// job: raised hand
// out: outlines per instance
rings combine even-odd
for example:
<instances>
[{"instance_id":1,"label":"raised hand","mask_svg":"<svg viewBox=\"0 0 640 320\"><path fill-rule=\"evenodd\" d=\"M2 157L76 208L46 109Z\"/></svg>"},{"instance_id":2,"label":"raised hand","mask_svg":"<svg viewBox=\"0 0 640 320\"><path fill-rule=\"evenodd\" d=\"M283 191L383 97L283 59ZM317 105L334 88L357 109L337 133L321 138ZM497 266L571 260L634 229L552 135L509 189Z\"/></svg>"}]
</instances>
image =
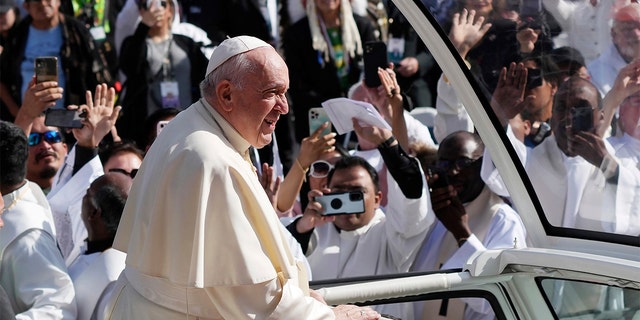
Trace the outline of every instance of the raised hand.
<instances>
[{"instance_id":1,"label":"raised hand","mask_svg":"<svg viewBox=\"0 0 640 320\"><path fill-rule=\"evenodd\" d=\"M321 190L311 190L308 194L308 204L304 211L303 216L297 221L296 228L299 233L304 233L308 232L316 227L335 220L335 216L323 216L322 213L324 210L319 202L317 202L313 199L317 196L321 196L325 193L330 192L330 189L325 189Z\"/></svg>"},{"instance_id":2,"label":"raised hand","mask_svg":"<svg viewBox=\"0 0 640 320\"><path fill-rule=\"evenodd\" d=\"M449 38L463 59L465 58L468 53L484 36L493 24L489 23L484 24L485 17L479 16L476 20L476 14L475 10L467 11L467 9L463 9L461 13L454 13L452 21L452 26L449 34Z\"/></svg>"},{"instance_id":3,"label":"raised hand","mask_svg":"<svg viewBox=\"0 0 640 320\"><path fill-rule=\"evenodd\" d=\"M82 120L83 128L71 129L77 141L79 146L90 148L96 148L100 142L111 130L115 124L121 109L120 106L114 107L115 103L115 88L109 88L104 83L96 86L95 98L92 98L92 93L89 91L86 92L86 104L79 106L71 105L67 109L79 109L80 112L86 114Z\"/></svg>"},{"instance_id":4,"label":"raised hand","mask_svg":"<svg viewBox=\"0 0 640 320\"><path fill-rule=\"evenodd\" d=\"M281 181L281 177L273 178L275 171L273 167L268 165L267 163L262 163L262 174L258 173L258 177L262 186L274 208L277 209L277 205L278 193L280 187Z\"/></svg>"},{"instance_id":5,"label":"raised hand","mask_svg":"<svg viewBox=\"0 0 640 320\"><path fill-rule=\"evenodd\" d=\"M525 98L524 94L526 89L527 75L527 70L522 63L511 63L508 69L503 67L498 78L498 83L491 99L491 105L494 112L498 117L502 125L505 127L508 121L524 110L529 103L536 97L534 96L528 96Z\"/></svg>"}]
</instances>

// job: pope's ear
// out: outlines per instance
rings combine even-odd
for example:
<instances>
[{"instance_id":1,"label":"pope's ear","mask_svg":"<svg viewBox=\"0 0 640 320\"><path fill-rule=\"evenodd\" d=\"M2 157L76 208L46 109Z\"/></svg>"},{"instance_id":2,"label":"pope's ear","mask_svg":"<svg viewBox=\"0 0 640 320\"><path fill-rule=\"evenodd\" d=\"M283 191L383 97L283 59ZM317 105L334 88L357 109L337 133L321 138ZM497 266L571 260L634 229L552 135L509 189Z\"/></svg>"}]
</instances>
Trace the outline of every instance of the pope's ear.
<instances>
[{"instance_id":1,"label":"pope's ear","mask_svg":"<svg viewBox=\"0 0 640 320\"><path fill-rule=\"evenodd\" d=\"M232 110L232 101L233 103L232 94L232 86L231 82L227 80L224 80L216 86L216 90L217 96L219 103L223 110L228 112Z\"/></svg>"}]
</instances>

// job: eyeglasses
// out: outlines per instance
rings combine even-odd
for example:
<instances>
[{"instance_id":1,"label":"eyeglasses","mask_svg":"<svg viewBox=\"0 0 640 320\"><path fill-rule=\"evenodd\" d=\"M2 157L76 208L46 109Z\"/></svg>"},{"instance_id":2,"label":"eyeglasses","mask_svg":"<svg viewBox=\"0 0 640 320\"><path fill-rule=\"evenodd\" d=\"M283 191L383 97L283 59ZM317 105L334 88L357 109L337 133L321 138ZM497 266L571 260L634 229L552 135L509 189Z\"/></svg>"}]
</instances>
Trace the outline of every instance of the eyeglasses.
<instances>
[{"instance_id":1,"label":"eyeglasses","mask_svg":"<svg viewBox=\"0 0 640 320\"><path fill-rule=\"evenodd\" d=\"M132 179L136 176L139 169L132 169L132 171L130 172L120 168L111 168L113 169L109 169L108 172L116 172L124 174L131 177Z\"/></svg>"},{"instance_id":2,"label":"eyeglasses","mask_svg":"<svg viewBox=\"0 0 640 320\"><path fill-rule=\"evenodd\" d=\"M482 157L475 159L464 157L456 160L452 160L438 159L436 163L436 167L444 170L448 170L455 167L456 169L461 170L469 167L477 163L481 163Z\"/></svg>"},{"instance_id":3,"label":"eyeglasses","mask_svg":"<svg viewBox=\"0 0 640 320\"><path fill-rule=\"evenodd\" d=\"M334 166L330 163L324 160L317 160L311 164L310 171L310 176L311 176L315 178L323 178L327 177L330 172L330 171L334 169Z\"/></svg>"},{"instance_id":4,"label":"eyeglasses","mask_svg":"<svg viewBox=\"0 0 640 320\"><path fill-rule=\"evenodd\" d=\"M34 146L38 145L41 141L43 139L48 143L52 144L54 143L58 143L62 141L62 137L60 133L57 131L47 131L43 133L30 133L28 141L28 145L30 146Z\"/></svg>"}]
</instances>

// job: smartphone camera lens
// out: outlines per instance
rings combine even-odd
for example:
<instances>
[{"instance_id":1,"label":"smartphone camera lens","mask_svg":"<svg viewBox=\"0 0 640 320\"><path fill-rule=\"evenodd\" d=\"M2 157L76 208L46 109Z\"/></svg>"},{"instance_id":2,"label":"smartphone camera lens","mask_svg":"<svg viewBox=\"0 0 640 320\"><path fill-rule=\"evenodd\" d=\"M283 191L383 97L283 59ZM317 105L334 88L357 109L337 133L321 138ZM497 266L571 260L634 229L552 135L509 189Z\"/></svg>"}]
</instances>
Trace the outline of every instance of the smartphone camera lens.
<instances>
[{"instance_id":1,"label":"smartphone camera lens","mask_svg":"<svg viewBox=\"0 0 640 320\"><path fill-rule=\"evenodd\" d=\"M354 193L350 193L349 197L350 199L350 201L358 201L363 199L362 194L358 192L352 192Z\"/></svg>"},{"instance_id":2,"label":"smartphone camera lens","mask_svg":"<svg viewBox=\"0 0 640 320\"><path fill-rule=\"evenodd\" d=\"M330 204L332 208L332 209L336 210L341 208L342 206L342 201L340 199L336 198L332 200L331 200Z\"/></svg>"}]
</instances>

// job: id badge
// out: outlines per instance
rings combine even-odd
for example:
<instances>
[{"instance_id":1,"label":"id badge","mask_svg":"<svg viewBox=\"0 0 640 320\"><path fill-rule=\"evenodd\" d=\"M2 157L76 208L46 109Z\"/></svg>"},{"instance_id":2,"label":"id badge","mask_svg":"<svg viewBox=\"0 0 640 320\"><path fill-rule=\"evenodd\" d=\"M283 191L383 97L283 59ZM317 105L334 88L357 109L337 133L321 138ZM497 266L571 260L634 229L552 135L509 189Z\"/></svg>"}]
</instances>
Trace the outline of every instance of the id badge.
<instances>
[{"instance_id":1,"label":"id badge","mask_svg":"<svg viewBox=\"0 0 640 320\"><path fill-rule=\"evenodd\" d=\"M104 28L101 26L97 26L99 27L93 27L89 29L90 32L95 41L102 41L106 39L106 34Z\"/></svg>"},{"instance_id":2,"label":"id badge","mask_svg":"<svg viewBox=\"0 0 640 320\"><path fill-rule=\"evenodd\" d=\"M163 108L180 108L179 96L178 83L175 81L162 81L160 84L162 103Z\"/></svg>"},{"instance_id":3,"label":"id badge","mask_svg":"<svg viewBox=\"0 0 640 320\"><path fill-rule=\"evenodd\" d=\"M388 55L388 60L394 64L398 64L402 60L404 56L405 40L404 38L398 38L392 37L388 39L387 49Z\"/></svg>"}]
</instances>

